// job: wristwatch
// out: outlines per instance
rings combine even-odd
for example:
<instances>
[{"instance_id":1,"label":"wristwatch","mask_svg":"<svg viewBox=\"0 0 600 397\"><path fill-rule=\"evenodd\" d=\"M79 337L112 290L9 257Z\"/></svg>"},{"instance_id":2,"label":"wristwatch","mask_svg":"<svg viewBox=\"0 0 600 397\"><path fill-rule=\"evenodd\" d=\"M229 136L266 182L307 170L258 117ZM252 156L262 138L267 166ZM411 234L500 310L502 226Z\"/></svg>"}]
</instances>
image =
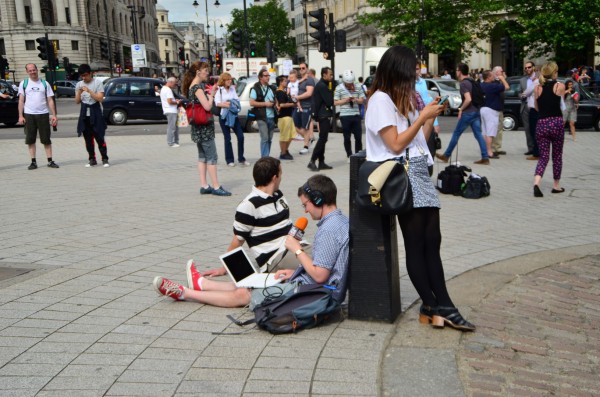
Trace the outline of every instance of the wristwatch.
<instances>
[{"instance_id":1,"label":"wristwatch","mask_svg":"<svg viewBox=\"0 0 600 397\"><path fill-rule=\"evenodd\" d=\"M295 251L295 256L297 257L303 252L305 252L301 249L299 249Z\"/></svg>"}]
</instances>

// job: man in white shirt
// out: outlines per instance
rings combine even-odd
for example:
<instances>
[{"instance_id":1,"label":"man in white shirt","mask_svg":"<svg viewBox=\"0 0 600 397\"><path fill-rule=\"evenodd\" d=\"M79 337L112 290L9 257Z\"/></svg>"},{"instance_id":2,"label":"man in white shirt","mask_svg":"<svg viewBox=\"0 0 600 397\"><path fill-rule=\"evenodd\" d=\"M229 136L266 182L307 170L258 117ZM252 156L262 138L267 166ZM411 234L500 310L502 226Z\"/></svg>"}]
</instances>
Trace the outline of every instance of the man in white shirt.
<instances>
[{"instance_id":1,"label":"man in white shirt","mask_svg":"<svg viewBox=\"0 0 600 397\"><path fill-rule=\"evenodd\" d=\"M24 125L25 133L25 142L28 146L29 153L31 158L31 163L27 169L32 170L37 169L36 154L36 138L39 130L40 141L44 146L48 162L48 167L53 168L60 168L52 159L52 153L50 123L55 128L57 124L56 109L55 103L53 98L54 94L50 84L39 78L37 66L32 63L28 63L25 68L29 77L23 80L19 85L18 91L19 99L18 105L19 117L19 124ZM52 116L48 115L51 111Z\"/></svg>"},{"instance_id":2,"label":"man in white shirt","mask_svg":"<svg viewBox=\"0 0 600 397\"><path fill-rule=\"evenodd\" d=\"M167 134L167 142L170 147L179 147L179 139L177 121L178 107L180 103L180 99L175 99L173 89L177 83L177 78L173 77L169 77L165 85L160 89L160 95L163 112L168 121Z\"/></svg>"}]
</instances>

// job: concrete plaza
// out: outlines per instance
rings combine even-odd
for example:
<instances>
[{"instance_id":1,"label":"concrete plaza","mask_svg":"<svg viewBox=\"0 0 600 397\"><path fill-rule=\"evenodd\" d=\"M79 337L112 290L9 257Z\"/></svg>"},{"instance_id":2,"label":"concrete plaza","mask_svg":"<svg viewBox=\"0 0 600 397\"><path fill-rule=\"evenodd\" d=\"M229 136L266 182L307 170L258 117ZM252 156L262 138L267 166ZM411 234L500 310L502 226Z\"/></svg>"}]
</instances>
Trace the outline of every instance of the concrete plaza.
<instances>
[{"instance_id":1,"label":"concrete plaza","mask_svg":"<svg viewBox=\"0 0 600 397\"><path fill-rule=\"evenodd\" d=\"M488 166L472 165L480 156L469 131L460 139L460 161L491 181L491 196L477 201L442 195L442 255L452 298L466 318L478 325L476 333L464 334L450 329L438 330L417 323L416 294L405 272L402 238L399 232L402 316L393 324L347 320L291 335L274 336L256 329L241 332L225 315L250 317L246 309L221 309L190 302L176 302L156 294L150 282L160 274L184 283L186 260L194 257L203 269L215 267L231 238L231 226L236 205L250 191L253 167L219 167L219 178L233 197L199 196L195 146L183 130L180 148L168 148L163 135L127 136L112 134L109 127L107 139L111 168L84 168L87 158L82 138L54 138L54 157L61 169L46 168L42 147L38 144L38 170L27 171L29 161L23 140L0 141L0 396L216 396L343 395L368 396L599 395L600 249L598 131L579 131L576 144L566 137L562 181L566 193L551 194L552 167L548 167L542 186L544 198L533 198L532 185L535 162L524 160L525 139L522 131L504 133L505 156ZM282 188L290 202L292 219L304 214L295 192L312 173L306 167L309 158L297 154L300 144L292 144L293 161L284 163ZM326 172L338 184L338 205L348 214L349 170L340 134L330 134L326 160L334 169ZM246 134L247 160L254 162L259 154L259 134ZM306 237L311 240L317 225L310 221ZM218 133L217 147L223 159L222 136ZM279 155L276 133L272 154ZM451 134L443 133L441 138L446 146ZM445 165L436 163L436 174Z\"/></svg>"}]
</instances>

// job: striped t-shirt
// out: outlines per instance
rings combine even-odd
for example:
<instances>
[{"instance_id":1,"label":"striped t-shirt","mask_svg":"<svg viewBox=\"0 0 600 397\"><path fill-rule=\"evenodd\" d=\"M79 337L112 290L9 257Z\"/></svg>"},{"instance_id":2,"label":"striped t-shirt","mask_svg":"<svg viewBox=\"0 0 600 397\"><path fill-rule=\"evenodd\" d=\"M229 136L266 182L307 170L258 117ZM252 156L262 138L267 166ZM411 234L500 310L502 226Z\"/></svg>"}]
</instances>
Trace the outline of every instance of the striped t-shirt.
<instances>
[{"instance_id":1,"label":"striped t-shirt","mask_svg":"<svg viewBox=\"0 0 600 397\"><path fill-rule=\"evenodd\" d=\"M233 227L233 231L238 239L246 241L259 266L264 265L275 252L283 245L289 230L292 224L289 218L289 204L279 189L271 196L253 186L252 191L237 207Z\"/></svg>"}]
</instances>

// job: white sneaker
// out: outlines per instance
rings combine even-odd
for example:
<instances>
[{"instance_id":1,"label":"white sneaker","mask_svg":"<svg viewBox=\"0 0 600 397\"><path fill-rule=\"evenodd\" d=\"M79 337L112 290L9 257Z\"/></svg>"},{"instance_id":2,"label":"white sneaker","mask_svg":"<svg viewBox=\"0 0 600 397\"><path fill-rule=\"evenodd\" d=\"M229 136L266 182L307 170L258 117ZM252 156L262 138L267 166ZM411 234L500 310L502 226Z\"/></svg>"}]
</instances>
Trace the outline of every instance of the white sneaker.
<instances>
[{"instance_id":1,"label":"white sneaker","mask_svg":"<svg viewBox=\"0 0 600 397\"><path fill-rule=\"evenodd\" d=\"M111 166L110 165L108 161L109 160L103 160L103 167L107 168Z\"/></svg>"},{"instance_id":2,"label":"white sneaker","mask_svg":"<svg viewBox=\"0 0 600 397\"><path fill-rule=\"evenodd\" d=\"M292 139L295 141L304 141L304 137L302 135L298 134Z\"/></svg>"},{"instance_id":3,"label":"white sneaker","mask_svg":"<svg viewBox=\"0 0 600 397\"><path fill-rule=\"evenodd\" d=\"M174 147L175 148L180 147L180 145L176 143L174 144L169 147Z\"/></svg>"},{"instance_id":4,"label":"white sneaker","mask_svg":"<svg viewBox=\"0 0 600 397\"><path fill-rule=\"evenodd\" d=\"M245 161L241 162L238 163L242 166L250 166L251 164L251 162Z\"/></svg>"},{"instance_id":5,"label":"white sneaker","mask_svg":"<svg viewBox=\"0 0 600 397\"><path fill-rule=\"evenodd\" d=\"M226 164L230 167L234 167L237 165L233 162Z\"/></svg>"},{"instance_id":6,"label":"white sneaker","mask_svg":"<svg viewBox=\"0 0 600 397\"><path fill-rule=\"evenodd\" d=\"M304 154L305 154L309 152L308 148L305 147L303 148L299 151L299 154L303 155Z\"/></svg>"}]
</instances>

